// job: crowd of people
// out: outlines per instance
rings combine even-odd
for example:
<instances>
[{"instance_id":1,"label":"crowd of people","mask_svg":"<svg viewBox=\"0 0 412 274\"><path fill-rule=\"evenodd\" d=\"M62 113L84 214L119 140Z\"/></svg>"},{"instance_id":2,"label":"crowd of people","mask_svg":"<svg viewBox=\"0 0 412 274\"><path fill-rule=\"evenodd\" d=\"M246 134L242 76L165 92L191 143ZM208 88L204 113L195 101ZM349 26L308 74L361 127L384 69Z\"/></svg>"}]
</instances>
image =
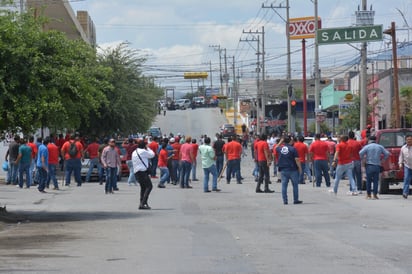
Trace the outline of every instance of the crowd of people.
<instances>
[{"instance_id":1,"label":"crowd of people","mask_svg":"<svg viewBox=\"0 0 412 274\"><path fill-rule=\"evenodd\" d=\"M292 183L294 204L303 203L299 198L299 184L305 184L307 179L317 187L321 187L323 182L335 196L338 192L340 180L346 176L350 184L347 194L355 196L362 193L362 161L365 165L366 183L366 199L378 199L379 174L382 164L389 156L389 152L382 146L377 144L375 136L365 136L361 140L357 140L353 131L334 140L330 137L324 141L318 133L310 145L306 144L303 136L294 137L285 134L281 136L261 134L260 136L245 132L240 136L228 137L226 142L219 133L212 138L206 135L200 136L199 141L195 138L179 134L160 137L126 138L121 145L126 151L126 162L129 170L128 185L141 185L139 209L149 209L148 200L153 187L152 179L158 179L157 188L165 188L168 184L178 186L183 189L191 189L193 181L198 181L196 170L199 165L203 172L203 189L205 193L222 191L217 184L223 177L229 185L233 179L237 184L242 184L241 161L250 161L246 153L249 146L255 167L252 173L256 183L255 193L273 193L270 187L272 173L281 184L283 204L288 204L288 183ZM6 184L13 184L21 188L36 184L39 191L45 193L51 182L55 191L59 189L56 173L59 168L64 172L64 186L70 186L72 172L77 186L82 186L81 169L85 154L90 158L90 167L85 179L89 181L93 169L97 167L99 184L105 183L105 194L111 194L119 190L117 183L117 176L121 168L120 150L114 138L106 138L101 142L96 138L86 142L77 134L65 136L40 138L35 142L33 136L27 140L16 135L10 144L5 159L8 163ZM408 135L399 157L399 165L405 169L407 179L411 177L412 137ZM406 199L409 193L409 183L406 182L402 196Z\"/></svg>"}]
</instances>

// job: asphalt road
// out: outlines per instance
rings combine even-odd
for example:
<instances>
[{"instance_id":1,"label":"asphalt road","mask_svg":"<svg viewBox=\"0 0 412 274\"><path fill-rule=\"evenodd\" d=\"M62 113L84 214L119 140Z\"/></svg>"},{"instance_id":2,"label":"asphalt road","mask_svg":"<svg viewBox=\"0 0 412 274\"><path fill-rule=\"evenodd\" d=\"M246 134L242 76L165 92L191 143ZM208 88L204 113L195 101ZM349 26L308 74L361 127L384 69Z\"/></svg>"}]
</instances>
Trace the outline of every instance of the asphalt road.
<instances>
[{"instance_id":1,"label":"asphalt road","mask_svg":"<svg viewBox=\"0 0 412 274\"><path fill-rule=\"evenodd\" d=\"M0 273L392 273L412 273L411 253L412 235L411 201L402 199L398 194L381 195L379 200L367 200L363 196L346 196L347 182L341 182L338 196L330 195L325 187L315 188L310 184L300 185L300 198L304 203L300 205L283 205L280 193L280 186L272 176L272 187L276 192L272 194L255 194L255 183L251 174L253 163L249 155L242 159L243 184L226 184L223 179L219 184L222 192L202 193L202 182L192 182L194 189L183 189L169 184L165 189L154 188L149 203L153 210L137 210L139 187L129 187L123 180L117 193L105 196L103 187L96 183L85 184L81 187L65 187L60 190L42 194L35 189L20 189L0 183L0 205L6 204L8 214L0 214ZM184 125L202 124L199 129L189 133L194 136L203 133L212 134L220 114L209 110L196 109L177 112L158 119L157 123L167 130L167 117L176 119L180 115L184 115L183 126L177 130L189 132ZM198 115L206 118L197 123ZM199 167L197 173L199 178L203 177ZM182 124L173 122L176 127Z\"/></svg>"}]
</instances>

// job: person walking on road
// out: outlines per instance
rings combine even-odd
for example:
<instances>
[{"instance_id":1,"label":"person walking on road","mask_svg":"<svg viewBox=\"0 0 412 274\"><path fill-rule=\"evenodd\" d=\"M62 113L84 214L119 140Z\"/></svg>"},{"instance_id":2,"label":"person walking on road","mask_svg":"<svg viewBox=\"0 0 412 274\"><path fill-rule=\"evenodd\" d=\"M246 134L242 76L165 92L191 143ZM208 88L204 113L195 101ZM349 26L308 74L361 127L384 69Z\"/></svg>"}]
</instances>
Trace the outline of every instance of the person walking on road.
<instances>
[{"instance_id":1,"label":"person walking on road","mask_svg":"<svg viewBox=\"0 0 412 274\"><path fill-rule=\"evenodd\" d=\"M298 153L296 149L291 145L291 138L288 136L282 138L275 148L277 152L279 158L278 165L279 170L281 174L282 194L283 202L285 205L288 204L288 200L287 189L289 180L291 180L293 188L293 196L294 204L300 204L303 202L299 198L299 192L298 188L299 186L299 175L302 171Z\"/></svg>"},{"instance_id":2,"label":"person walking on road","mask_svg":"<svg viewBox=\"0 0 412 274\"><path fill-rule=\"evenodd\" d=\"M38 154L36 166L38 173L38 188L39 192L44 193L46 193L45 189L47 180L48 168L48 161L49 155L48 151L47 146L49 142L49 138L45 138L42 144L39 146L38 150Z\"/></svg>"},{"instance_id":3,"label":"person walking on road","mask_svg":"<svg viewBox=\"0 0 412 274\"><path fill-rule=\"evenodd\" d=\"M269 146L267 141L267 135L265 134L261 134L260 140L256 143L255 158L257 161L259 169L259 173L258 180L256 187L256 193L273 193L274 191L269 189L270 177L270 173L269 168L271 164L271 158L272 160L271 154L269 150ZM260 187L263 182L264 179L264 191L262 191Z\"/></svg>"},{"instance_id":4,"label":"person walking on road","mask_svg":"<svg viewBox=\"0 0 412 274\"><path fill-rule=\"evenodd\" d=\"M224 157L223 146L225 145L225 141L223 139L221 134L217 134L217 140L214 142L213 147L215 151L216 159L216 167L218 175L221 174L224 164Z\"/></svg>"},{"instance_id":5,"label":"person walking on road","mask_svg":"<svg viewBox=\"0 0 412 274\"><path fill-rule=\"evenodd\" d=\"M144 210L151 209L148 203L149 196L153 187L150 176L149 160L153 158L155 154L151 149L147 147L147 144L142 140L138 140L138 147L132 154L133 169L135 172L135 176L141 187L140 194L140 198L139 209Z\"/></svg>"},{"instance_id":6,"label":"person walking on road","mask_svg":"<svg viewBox=\"0 0 412 274\"><path fill-rule=\"evenodd\" d=\"M193 187L189 185L189 180L192 167L192 164L194 161L193 145L191 143L191 138L192 137L188 136L185 139L185 143L181 145L180 152L180 157L182 166L180 180L180 184L181 188L191 188Z\"/></svg>"},{"instance_id":7,"label":"person walking on road","mask_svg":"<svg viewBox=\"0 0 412 274\"><path fill-rule=\"evenodd\" d=\"M32 159L32 151L31 147L27 145L25 140L26 139L22 138L20 140L21 144L19 147L19 152L16 160L15 163L18 167L18 172L19 170L18 177L19 187L22 188L24 184L23 179L24 173L26 177L26 188L30 188L31 184L30 167Z\"/></svg>"},{"instance_id":8,"label":"person walking on road","mask_svg":"<svg viewBox=\"0 0 412 274\"><path fill-rule=\"evenodd\" d=\"M336 167L336 172L333 189L328 190L332 193L337 194L340 181L345 173L348 178L350 183L350 190L347 194L354 196L358 195L357 186L353 177L353 152L352 148L348 143L348 136L343 134L340 138L339 142L336 147L336 150L334 158L332 162L333 167Z\"/></svg>"},{"instance_id":9,"label":"person walking on road","mask_svg":"<svg viewBox=\"0 0 412 274\"><path fill-rule=\"evenodd\" d=\"M404 170L404 179L403 194L403 198L406 200L409 194L410 185L412 178L412 136L411 134L407 134L405 138L406 144L401 147L398 164L399 162L399 168Z\"/></svg>"},{"instance_id":10,"label":"person walking on road","mask_svg":"<svg viewBox=\"0 0 412 274\"><path fill-rule=\"evenodd\" d=\"M383 160L384 161L389 157L390 153L381 145L376 143L376 136L369 136L369 143L360 150L359 153L360 159L365 159L366 181L366 189L367 193L366 198L371 200L371 186L373 182L373 198L378 199L377 193L378 193L379 180L380 170Z\"/></svg>"},{"instance_id":11,"label":"person walking on road","mask_svg":"<svg viewBox=\"0 0 412 274\"><path fill-rule=\"evenodd\" d=\"M237 184L242 184L241 180L240 169L240 161L241 157L242 147L240 143L236 141L236 137L234 136L232 141L232 137L228 137L228 143L225 144L223 148L223 152L225 153L227 161L226 176L227 185L231 183L230 182L232 174L236 174L235 175L237 182Z\"/></svg>"},{"instance_id":12,"label":"person walking on road","mask_svg":"<svg viewBox=\"0 0 412 274\"><path fill-rule=\"evenodd\" d=\"M327 187L330 187L330 179L328 163L328 144L320 139L321 138L318 132L315 136L315 141L310 145L309 149L310 157L313 162L316 181L316 187L320 187L322 182L322 175L325 179Z\"/></svg>"},{"instance_id":13,"label":"person walking on road","mask_svg":"<svg viewBox=\"0 0 412 274\"><path fill-rule=\"evenodd\" d=\"M120 168L121 164L120 156L116 148L116 144L114 139L110 139L109 141L109 145L107 146L103 149L101 159L103 168L106 170L106 176L105 193L107 194L109 193L114 194L113 190L116 190L116 184L118 169Z\"/></svg>"},{"instance_id":14,"label":"person walking on road","mask_svg":"<svg viewBox=\"0 0 412 274\"><path fill-rule=\"evenodd\" d=\"M13 140L10 144L5 156L5 161L8 162L8 169L7 173L6 182L7 185L11 184L16 185L18 184L17 178L18 172L18 164L15 163L19 153L20 140L20 136L19 135L15 135Z\"/></svg>"},{"instance_id":15,"label":"person walking on road","mask_svg":"<svg viewBox=\"0 0 412 274\"><path fill-rule=\"evenodd\" d=\"M128 185L130 186L133 185L137 185L137 182L134 173L133 168L133 164L131 159L133 151L137 148L137 145L134 139L132 138L128 138L130 139L127 139L123 142L122 147L125 148L126 152L126 163L129 169Z\"/></svg>"},{"instance_id":16,"label":"person walking on road","mask_svg":"<svg viewBox=\"0 0 412 274\"><path fill-rule=\"evenodd\" d=\"M199 147L199 151L201 156L201 160L202 166L204 172L203 189L204 192L210 192L209 185L209 174L212 174L212 191L216 191L217 192L221 190L217 188L217 184L218 176L217 169L215 163L215 158L216 158L214 149L210 146L211 140L208 136L204 140L204 144L200 145Z\"/></svg>"},{"instance_id":17,"label":"person walking on road","mask_svg":"<svg viewBox=\"0 0 412 274\"><path fill-rule=\"evenodd\" d=\"M65 185L68 186L70 185L71 175L73 171L74 177L78 187L82 185L81 172L81 160L83 157L83 146L79 140L79 136L80 135L76 134L71 136L69 141L65 142L61 150L62 159L66 159L64 164L65 168Z\"/></svg>"},{"instance_id":18,"label":"person walking on road","mask_svg":"<svg viewBox=\"0 0 412 274\"><path fill-rule=\"evenodd\" d=\"M162 142L159 153L158 154L158 166L160 170L160 180L158 184L158 188L165 188L165 183L170 180L170 175L169 170L167 164L169 159L173 157L173 154L169 155L167 148L168 144L167 142Z\"/></svg>"}]
</instances>

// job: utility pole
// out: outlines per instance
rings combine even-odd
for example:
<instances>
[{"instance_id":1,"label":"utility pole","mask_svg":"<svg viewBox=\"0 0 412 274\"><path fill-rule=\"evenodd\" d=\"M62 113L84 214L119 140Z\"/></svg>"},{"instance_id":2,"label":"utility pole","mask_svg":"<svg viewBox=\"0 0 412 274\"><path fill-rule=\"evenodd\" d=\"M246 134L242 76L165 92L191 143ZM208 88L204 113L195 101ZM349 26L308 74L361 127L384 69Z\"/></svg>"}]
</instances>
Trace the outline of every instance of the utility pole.
<instances>
[{"instance_id":1,"label":"utility pole","mask_svg":"<svg viewBox=\"0 0 412 274\"><path fill-rule=\"evenodd\" d=\"M220 45L211 45L208 47L211 47L218 51L219 53L219 59L220 75L220 94L223 95L223 82L222 67L222 63L221 58L222 60L221 53L222 49L221 49Z\"/></svg>"},{"instance_id":2,"label":"utility pole","mask_svg":"<svg viewBox=\"0 0 412 274\"><path fill-rule=\"evenodd\" d=\"M213 79L212 74L212 63L213 62L209 61L209 70L210 82L211 94L213 94L213 82L212 77Z\"/></svg>"},{"instance_id":3,"label":"utility pole","mask_svg":"<svg viewBox=\"0 0 412 274\"><path fill-rule=\"evenodd\" d=\"M318 1L314 0L314 5L315 27L315 49L314 56L315 60L314 67L315 91L315 116L316 120L315 127L315 133L320 133L320 121L319 123L318 118L317 114L321 111L320 98L320 89L319 85L320 85L319 64L319 48L317 36L318 24L319 24L318 19Z\"/></svg>"},{"instance_id":4,"label":"utility pole","mask_svg":"<svg viewBox=\"0 0 412 274\"><path fill-rule=\"evenodd\" d=\"M285 7L280 4L279 6L274 6L272 3L270 6L266 6L262 3L262 8L269 8L273 10L286 24L287 52L287 88L289 89L291 85L291 57L290 44L289 23L289 11L290 7L289 4L289 0L286 0L286 7ZM290 132L294 133L295 131L295 125L292 120L291 108L290 104L291 98L293 96L288 96L287 102L288 110L288 132ZM282 17L278 11L275 9L286 9L286 19Z\"/></svg>"},{"instance_id":5,"label":"utility pole","mask_svg":"<svg viewBox=\"0 0 412 274\"><path fill-rule=\"evenodd\" d=\"M238 86L236 81L235 68L235 58L236 57L232 56L232 62L233 80L233 91L232 89L233 95L232 93L233 98L234 114L234 124L235 130L236 132L237 124L237 100L238 90L237 92Z\"/></svg>"},{"instance_id":6,"label":"utility pole","mask_svg":"<svg viewBox=\"0 0 412 274\"><path fill-rule=\"evenodd\" d=\"M263 112L263 116L266 114L261 110L265 108L263 108L264 102L262 94L262 90L260 82L260 54L261 56L260 49L260 37L258 36L256 37L252 37L252 39L241 39L238 41L243 42L257 42L256 54L257 56L257 63L256 71L257 75L256 79L257 89L257 94L256 98L257 100L256 113L257 131L256 129L257 134L261 134L261 124L260 117L262 113ZM248 34L261 34L261 33L257 31L253 32L251 31L247 32L243 31L243 33Z\"/></svg>"}]
</instances>

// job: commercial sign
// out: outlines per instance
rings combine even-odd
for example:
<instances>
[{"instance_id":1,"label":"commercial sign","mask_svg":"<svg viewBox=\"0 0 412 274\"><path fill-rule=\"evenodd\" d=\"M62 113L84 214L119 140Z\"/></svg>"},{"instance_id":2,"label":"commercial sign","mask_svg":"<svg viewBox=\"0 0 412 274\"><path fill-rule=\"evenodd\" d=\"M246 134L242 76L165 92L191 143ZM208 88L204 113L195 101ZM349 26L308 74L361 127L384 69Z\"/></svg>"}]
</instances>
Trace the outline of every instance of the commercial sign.
<instances>
[{"instance_id":1,"label":"commercial sign","mask_svg":"<svg viewBox=\"0 0 412 274\"><path fill-rule=\"evenodd\" d=\"M321 29L317 31L317 40L318 44L327 44L348 43L361 42L374 41L378 41L382 40L383 33L382 29L382 25L375 25L373 26L365 26L353 27L337 28Z\"/></svg>"},{"instance_id":2,"label":"commercial sign","mask_svg":"<svg viewBox=\"0 0 412 274\"><path fill-rule=\"evenodd\" d=\"M299 18L293 18L289 19L289 35L290 39L294 40L299 39L315 38L315 17L301 17ZM321 19L322 18L318 17L318 29L322 28L321 27Z\"/></svg>"},{"instance_id":3,"label":"commercial sign","mask_svg":"<svg viewBox=\"0 0 412 274\"><path fill-rule=\"evenodd\" d=\"M208 77L208 73L206 72L185 72L184 75L184 79L204 79Z\"/></svg>"}]
</instances>

